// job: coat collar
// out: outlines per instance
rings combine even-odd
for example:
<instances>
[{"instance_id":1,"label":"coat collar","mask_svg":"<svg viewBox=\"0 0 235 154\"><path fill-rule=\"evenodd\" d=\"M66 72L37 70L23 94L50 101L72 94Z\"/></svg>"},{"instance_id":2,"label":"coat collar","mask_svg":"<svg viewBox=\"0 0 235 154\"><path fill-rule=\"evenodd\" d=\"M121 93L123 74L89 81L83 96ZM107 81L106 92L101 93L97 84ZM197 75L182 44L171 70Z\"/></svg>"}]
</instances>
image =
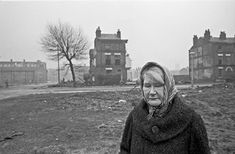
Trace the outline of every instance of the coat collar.
<instances>
[{"instance_id":1,"label":"coat collar","mask_svg":"<svg viewBox=\"0 0 235 154\"><path fill-rule=\"evenodd\" d=\"M172 103L171 110L162 118L153 118L149 120L146 118L148 114L147 110L146 109L146 103L143 99L141 102L133 111L133 119L134 129L143 137L155 143L167 140L172 138L176 136L180 133L184 131L189 125L191 121L192 115L192 110L182 103L181 99L180 99L177 94L172 101ZM158 128L157 131L153 131L153 128Z\"/></svg>"}]
</instances>

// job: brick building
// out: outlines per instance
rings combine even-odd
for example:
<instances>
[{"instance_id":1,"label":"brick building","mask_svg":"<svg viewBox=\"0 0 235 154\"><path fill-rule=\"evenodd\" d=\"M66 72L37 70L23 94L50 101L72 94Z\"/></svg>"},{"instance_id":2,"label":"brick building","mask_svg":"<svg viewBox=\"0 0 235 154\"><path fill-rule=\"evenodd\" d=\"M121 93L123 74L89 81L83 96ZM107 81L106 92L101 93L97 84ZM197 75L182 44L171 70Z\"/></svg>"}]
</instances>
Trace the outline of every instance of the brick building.
<instances>
[{"instance_id":1,"label":"brick building","mask_svg":"<svg viewBox=\"0 0 235 154\"><path fill-rule=\"evenodd\" d=\"M26 62L25 60L23 61L16 61L10 60L12 61L1 61L0 64L0 86L4 86L7 82L10 85L24 84L39 83L43 83L47 82L47 74L46 63L42 62L38 60L37 62Z\"/></svg>"},{"instance_id":2,"label":"brick building","mask_svg":"<svg viewBox=\"0 0 235 154\"><path fill-rule=\"evenodd\" d=\"M225 32L221 32L219 37L213 37L210 35L210 31L209 29L205 31L204 36L199 38L195 35L194 34L193 41L193 46L190 48L189 53L189 73L191 78L192 76L192 71L193 73L193 78L195 82L208 81L216 82L217 81L228 81L235 80L235 37L226 37L226 33Z\"/></svg>"},{"instance_id":3,"label":"brick building","mask_svg":"<svg viewBox=\"0 0 235 154\"><path fill-rule=\"evenodd\" d=\"M90 59L90 73L92 77L93 82L96 82L94 83L99 85L110 84L118 84L123 81L124 82L126 82L127 78L127 69L130 69L130 66L126 66L126 44L128 40L124 39L121 39L121 33L119 29L116 34L102 34L99 26L96 30L96 37L94 41L94 49L91 49L89 53Z\"/></svg>"}]
</instances>

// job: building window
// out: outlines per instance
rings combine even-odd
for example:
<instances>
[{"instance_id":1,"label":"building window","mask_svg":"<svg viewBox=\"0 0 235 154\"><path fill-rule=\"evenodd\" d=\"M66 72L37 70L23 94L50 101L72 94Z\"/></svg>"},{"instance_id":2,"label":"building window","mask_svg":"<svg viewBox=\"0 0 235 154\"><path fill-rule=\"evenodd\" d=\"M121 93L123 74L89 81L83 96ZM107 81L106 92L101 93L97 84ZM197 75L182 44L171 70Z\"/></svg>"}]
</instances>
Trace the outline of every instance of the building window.
<instances>
[{"instance_id":1,"label":"building window","mask_svg":"<svg viewBox=\"0 0 235 154\"><path fill-rule=\"evenodd\" d=\"M225 59L225 64L227 65L231 65L232 64L232 60L231 56L226 56Z\"/></svg>"},{"instance_id":2,"label":"building window","mask_svg":"<svg viewBox=\"0 0 235 154\"><path fill-rule=\"evenodd\" d=\"M218 60L218 64L221 65L222 65L222 58L219 58Z\"/></svg>"},{"instance_id":3,"label":"building window","mask_svg":"<svg viewBox=\"0 0 235 154\"><path fill-rule=\"evenodd\" d=\"M202 56L202 47L199 47L198 50L197 54L196 52L197 56Z\"/></svg>"},{"instance_id":4,"label":"building window","mask_svg":"<svg viewBox=\"0 0 235 154\"><path fill-rule=\"evenodd\" d=\"M111 73L112 72L112 68L105 68L107 74Z\"/></svg>"},{"instance_id":5,"label":"building window","mask_svg":"<svg viewBox=\"0 0 235 154\"><path fill-rule=\"evenodd\" d=\"M106 44L105 43L104 48L107 50L111 48L111 45L110 44Z\"/></svg>"},{"instance_id":6,"label":"building window","mask_svg":"<svg viewBox=\"0 0 235 154\"><path fill-rule=\"evenodd\" d=\"M222 77L222 75L223 67L218 67L218 77Z\"/></svg>"},{"instance_id":7,"label":"building window","mask_svg":"<svg viewBox=\"0 0 235 154\"><path fill-rule=\"evenodd\" d=\"M114 53L115 63L115 65L120 65L121 63L121 53Z\"/></svg>"},{"instance_id":8,"label":"building window","mask_svg":"<svg viewBox=\"0 0 235 154\"><path fill-rule=\"evenodd\" d=\"M230 54L225 54L226 57L227 55L227 57L232 55Z\"/></svg>"},{"instance_id":9,"label":"building window","mask_svg":"<svg viewBox=\"0 0 235 154\"><path fill-rule=\"evenodd\" d=\"M105 65L111 65L111 55L105 55Z\"/></svg>"},{"instance_id":10,"label":"building window","mask_svg":"<svg viewBox=\"0 0 235 154\"><path fill-rule=\"evenodd\" d=\"M115 59L115 65L120 65L120 59Z\"/></svg>"},{"instance_id":11,"label":"building window","mask_svg":"<svg viewBox=\"0 0 235 154\"><path fill-rule=\"evenodd\" d=\"M111 70L106 70L106 73L109 74L113 71Z\"/></svg>"},{"instance_id":12,"label":"building window","mask_svg":"<svg viewBox=\"0 0 235 154\"><path fill-rule=\"evenodd\" d=\"M222 77L222 69L219 69L218 72L218 77Z\"/></svg>"},{"instance_id":13,"label":"building window","mask_svg":"<svg viewBox=\"0 0 235 154\"><path fill-rule=\"evenodd\" d=\"M223 54L217 54L219 57L223 56Z\"/></svg>"},{"instance_id":14,"label":"building window","mask_svg":"<svg viewBox=\"0 0 235 154\"><path fill-rule=\"evenodd\" d=\"M232 67L229 66L224 70L228 72L233 72L233 71Z\"/></svg>"},{"instance_id":15,"label":"building window","mask_svg":"<svg viewBox=\"0 0 235 154\"><path fill-rule=\"evenodd\" d=\"M222 48L222 46L220 44L218 47L219 52Z\"/></svg>"}]
</instances>

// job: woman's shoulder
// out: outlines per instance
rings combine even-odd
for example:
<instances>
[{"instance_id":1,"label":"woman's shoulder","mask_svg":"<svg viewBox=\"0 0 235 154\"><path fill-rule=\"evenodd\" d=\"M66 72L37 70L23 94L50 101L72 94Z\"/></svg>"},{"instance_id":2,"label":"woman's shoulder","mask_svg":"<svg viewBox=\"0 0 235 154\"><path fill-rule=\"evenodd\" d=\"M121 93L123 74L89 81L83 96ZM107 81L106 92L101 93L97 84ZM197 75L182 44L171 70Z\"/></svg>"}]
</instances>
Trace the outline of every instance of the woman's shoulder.
<instances>
[{"instance_id":1,"label":"woman's shoulder","mask_svg":"<svg viewBox=\"0 0 235 154\"><path fill-rule=\"evenodd\" d=\"M178 94L175 98L176 101L180 103L184 111L187 111L185 112L191 115L191 118L193 123L197 123L202 121L202 118L200 114L196 112L193 108L189 106L185 99L183 98L179 95Z\"/></svg>"},{"instance_id":2,"label":"woman's shoulder","mask_svg":"<svg viewBox=\"0 0 235 154\"><path fill-rule=\"evenodd\" d=\"M146 117L147 115L147 108L146 110L147 106L147 105L145 101L143 100L145 99L137 100L140 102L136 103L136 104L134 108L129 112L129 118L130 116L135 117Z\"/></svg>"},{"instance_id":3,"label":"woman's shoulder","mask_svg":"<svg viewBox=\"0 0 235 154\"><path fill-rule=\"evenodd\" d=\"M189 106L184 98L178 94L173 98L173 103L176 104L177 107L181 110L187 113L194 114L195 113L194 109L193 109Z\"/></svg>"},{"instance_id":4,"label":"woman's shoulder","mask_svg":"<svg viewBox=\"0 0 235 154\"><path fill-rule=\"evenodd\" d=\"M138 100L138 102L133 109L132 112L139 112L147 109L147 104L143 98L140 100Z\"/></svg>"}]
</instances>

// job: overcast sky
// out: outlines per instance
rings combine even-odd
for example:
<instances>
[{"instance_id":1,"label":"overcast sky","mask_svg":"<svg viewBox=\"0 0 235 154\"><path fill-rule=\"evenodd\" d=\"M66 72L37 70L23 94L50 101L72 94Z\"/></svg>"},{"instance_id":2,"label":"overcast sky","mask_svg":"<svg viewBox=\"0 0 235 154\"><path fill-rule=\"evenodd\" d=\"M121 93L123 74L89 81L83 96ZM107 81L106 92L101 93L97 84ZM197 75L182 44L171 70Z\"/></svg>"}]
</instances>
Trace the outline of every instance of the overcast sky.
<instances>
[{"instance_id":1,"label":"overcast sky","mask_svg":"<svg viewBox=\"0 0 235 154\"><path fill-rule=\"evenodd\" d=\"M56 62L49 61L42 50L39 43L40 39L46 31L46 25L49 23L55 23L59 20L70 24L75 27L80 27L87 37L90 42L92 49L94 47L95 30L99 25L103 33L116 33L117 29L121 29L123 39L128 39L127 50L132 60L132 68L140 67L148 61L155 61L166 66L170 69L177 69L188 66L188 51L192 44L193 35L203 36L205 29L210 29L212 36L217 37L219 36L220 31L225 31L228 37L234 37L235 33L235 1L214 1L210 0L204 1L158 1L110 1L89 1L72 1L68 2L64 1L58 2L53 1L29 2L18 2L20 1L12 2L0 1L0 61L10 61L11 58L15 61L21 61L24 59L27 61L34 61L39 60L47 62L47 68L56 68ZM87 65L89 60L86 60Z\"/></svg>"}]
</instances>

